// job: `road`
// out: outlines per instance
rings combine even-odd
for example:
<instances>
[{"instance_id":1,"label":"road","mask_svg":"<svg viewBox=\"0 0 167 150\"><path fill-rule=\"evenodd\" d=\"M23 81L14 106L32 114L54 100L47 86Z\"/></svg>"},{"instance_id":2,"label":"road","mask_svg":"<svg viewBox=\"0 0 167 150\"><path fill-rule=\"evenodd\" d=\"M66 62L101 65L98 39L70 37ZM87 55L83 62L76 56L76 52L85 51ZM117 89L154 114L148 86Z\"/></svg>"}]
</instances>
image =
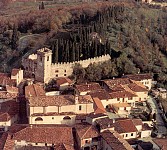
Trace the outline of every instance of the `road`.
<instances>
[{"instance_id":1,"label":"road","mask_svg":"<svg viewBox=\"0 0 167 150\"><path fill-rule=\"evenodd\" d=\"M147 101L150 105L152 109L152 113L154 114L155 112L156 116L156 125L158 132L158 136L161 136L165 134L166 135L167 134L167 130L165 126L164 122L161 116L162 111L160 110L158 105L155 99L154 98L150 96L148 100Z\"/></svg>"}]
</instances>

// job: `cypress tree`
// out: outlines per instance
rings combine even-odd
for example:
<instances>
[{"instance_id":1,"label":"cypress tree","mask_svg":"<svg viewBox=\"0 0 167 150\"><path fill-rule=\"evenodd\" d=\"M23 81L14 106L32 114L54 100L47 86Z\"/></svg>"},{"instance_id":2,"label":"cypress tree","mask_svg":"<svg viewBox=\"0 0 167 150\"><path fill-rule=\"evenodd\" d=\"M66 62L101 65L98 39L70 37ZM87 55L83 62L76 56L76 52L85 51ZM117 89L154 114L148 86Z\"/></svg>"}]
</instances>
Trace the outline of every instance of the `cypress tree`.
<instances>
[{"instance_id":1,"label":"cypress tree","mask_svg":"<svg viewBox=\"0 0 167 150\"><path fill-rule=\"evenodd\" d=\"M12 49L16 49L18 45L17 46L18 38L17 28L15 24L13 26L13 32L11 42L11 47Z\"/></svg>"}]
</instances>

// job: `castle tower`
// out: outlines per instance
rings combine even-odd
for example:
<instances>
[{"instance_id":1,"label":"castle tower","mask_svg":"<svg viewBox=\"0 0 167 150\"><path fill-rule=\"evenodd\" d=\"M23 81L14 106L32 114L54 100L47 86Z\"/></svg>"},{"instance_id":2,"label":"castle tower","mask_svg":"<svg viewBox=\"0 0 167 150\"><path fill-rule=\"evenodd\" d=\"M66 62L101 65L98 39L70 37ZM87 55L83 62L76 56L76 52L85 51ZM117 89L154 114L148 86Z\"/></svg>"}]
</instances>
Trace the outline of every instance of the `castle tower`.
<instances>
[{"instance_id":1,"label":"castle tower","mask_svg":"<svg viewBox=\"0 0 167 150\"><path fill-rule=\"evenodd\" d=\"M46 48L41 48L43 49L39 49L37 52L37 67L35 75L35 80L41 82L45 83L48 82L51 76L50 77L51 72L52 56L52 51L50 49Z\"/></svg>"}]
</instances>

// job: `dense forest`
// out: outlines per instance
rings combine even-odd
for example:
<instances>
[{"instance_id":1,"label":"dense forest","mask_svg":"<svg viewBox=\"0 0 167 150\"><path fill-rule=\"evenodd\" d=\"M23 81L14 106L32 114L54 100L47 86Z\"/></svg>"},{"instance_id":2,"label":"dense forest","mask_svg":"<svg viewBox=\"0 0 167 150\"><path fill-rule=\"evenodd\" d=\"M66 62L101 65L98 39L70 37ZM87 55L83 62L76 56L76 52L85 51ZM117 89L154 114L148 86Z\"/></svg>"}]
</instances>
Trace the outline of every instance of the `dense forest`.
<instances>
[{"instance_id":1,"label":"dense forest","mask_svg":"<svg viewBox=\"0 0 167 150\"><path fill-rule=\"evenodd\" d=\"M36 10L32 10L28 12L18 14L13 16L9 15L1 15L0 20L0 53L1 71L6 71L11 66L18 66L18 62L20 62L22 57L34 52L39 48L45 46L53 50L53 62L70 62L94 57L110 53L112 60L101 64L91 64L85 69L81 66L77 64L74 68L73 76L80 82L88 80L91 81L96 81L100 79L122 76L123 74L136 73L140 72L143 73L148 72L152 73L158 82L158 86L163 86L167 85L167 9L138 3L134 2L136 1L125 0L121 2L105 2L83 3L68 5L64 5L48 7L48 5L41 6Z\"/></svg>"}]
</instances>

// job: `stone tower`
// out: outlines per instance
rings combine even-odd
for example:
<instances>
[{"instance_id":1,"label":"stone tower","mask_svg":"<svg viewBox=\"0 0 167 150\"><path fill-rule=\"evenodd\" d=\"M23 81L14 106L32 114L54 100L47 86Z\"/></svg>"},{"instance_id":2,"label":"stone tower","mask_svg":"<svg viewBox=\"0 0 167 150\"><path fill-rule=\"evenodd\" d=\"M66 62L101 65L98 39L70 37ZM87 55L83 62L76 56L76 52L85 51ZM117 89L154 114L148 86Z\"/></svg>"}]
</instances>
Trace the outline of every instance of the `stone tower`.
<instances>
[{"instance_id":1,"label":"stone tower","mask_svg":"<svg viewBox=\"0 0 167 150\"><path fill-rule=\"evenodd\" d=\"M39 49L37 52L37 66L35 76L35 80L41 82L45 83L49 81L51 72L52 56L52 51L50 49L46 48L41 48L43 49Z\"/></svg>"}]
</instances>

